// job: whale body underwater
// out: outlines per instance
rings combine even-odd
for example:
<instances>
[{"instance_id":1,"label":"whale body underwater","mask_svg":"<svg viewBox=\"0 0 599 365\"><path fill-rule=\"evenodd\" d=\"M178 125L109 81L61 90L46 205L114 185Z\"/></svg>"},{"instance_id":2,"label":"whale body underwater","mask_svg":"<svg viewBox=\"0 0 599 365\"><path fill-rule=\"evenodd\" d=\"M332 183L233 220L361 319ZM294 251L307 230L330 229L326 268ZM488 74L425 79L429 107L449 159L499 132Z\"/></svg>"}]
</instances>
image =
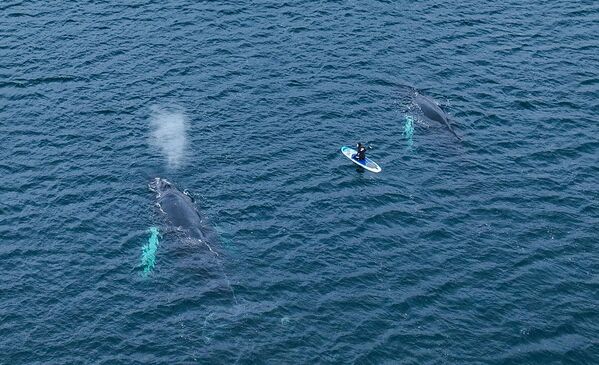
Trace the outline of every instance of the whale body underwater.
<instances>
[{"instance_id":1,"label":"whale body underwater","mask_svg":"<svg viewBox=\"0 0 599 365\"><path fill-rule=\"evenodd\" d=\"M415 94L414 101L418 106L422 112L423 115L428 119L439 122L445 124L451 133L459 140L461 140L461 137L457 135L453 128L449 122L447 115L434 100L429 97L419 94Z\"/></svg>"},{"instance_id":2,"label":"whale body underwater","mask_svg":"<svg viewBox=\"0 0 599 365\"><path fill-rule=\"evenodd\" d=\"M156 193L157 205L164 216L168 230L174 231L184 240L191 243L204 243L210 251L216 254L209 245L208 240L212 233L204 221L191 197L185 193L180 191L170 182L162 178L154 178L149 185L150 190Z\"/></svg>"}]
</instances>

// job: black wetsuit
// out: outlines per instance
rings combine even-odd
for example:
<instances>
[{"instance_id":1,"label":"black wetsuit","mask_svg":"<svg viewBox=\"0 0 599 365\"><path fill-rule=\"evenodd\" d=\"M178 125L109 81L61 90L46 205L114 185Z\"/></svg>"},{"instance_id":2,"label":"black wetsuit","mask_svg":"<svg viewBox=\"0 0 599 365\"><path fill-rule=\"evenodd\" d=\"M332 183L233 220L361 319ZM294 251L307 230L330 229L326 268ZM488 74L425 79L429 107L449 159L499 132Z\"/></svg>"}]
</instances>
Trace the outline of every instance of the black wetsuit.
<instances>
[{"instance_id":1,"label":"black wetsuit","mask_svg":"<svg viewBox=\"0 0 599 365\"><path fill-rule=\"evenodd\" d=\"M353 157L356 159L362 161L366 159L365 155L366 151L366 147L360 144L358 144L358 149L357 154Z\"/></svg>"}]
</instances>

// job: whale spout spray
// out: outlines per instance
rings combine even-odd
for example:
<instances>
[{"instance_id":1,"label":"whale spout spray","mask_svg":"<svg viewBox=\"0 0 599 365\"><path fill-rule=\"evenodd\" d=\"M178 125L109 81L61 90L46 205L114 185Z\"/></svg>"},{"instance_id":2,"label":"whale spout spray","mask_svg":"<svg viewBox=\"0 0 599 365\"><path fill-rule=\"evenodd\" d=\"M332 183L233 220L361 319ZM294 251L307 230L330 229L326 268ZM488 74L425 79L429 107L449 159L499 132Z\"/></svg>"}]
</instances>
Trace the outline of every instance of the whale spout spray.
<instances>
[{"instance_id":1,"label":"whale spout spray","mask_svg":"<svg viewBox=\"0 0 599 365\"><path fill-rule=\"evenodd\" d=\"M150 122L151 133L149 143L160 150L166 159L169 168L176 169L182 165L185 159L187 142L186 133L188 122L185 113L180 109L164 109L160 107L153 107Z\"/></svg>"}]
</instances>

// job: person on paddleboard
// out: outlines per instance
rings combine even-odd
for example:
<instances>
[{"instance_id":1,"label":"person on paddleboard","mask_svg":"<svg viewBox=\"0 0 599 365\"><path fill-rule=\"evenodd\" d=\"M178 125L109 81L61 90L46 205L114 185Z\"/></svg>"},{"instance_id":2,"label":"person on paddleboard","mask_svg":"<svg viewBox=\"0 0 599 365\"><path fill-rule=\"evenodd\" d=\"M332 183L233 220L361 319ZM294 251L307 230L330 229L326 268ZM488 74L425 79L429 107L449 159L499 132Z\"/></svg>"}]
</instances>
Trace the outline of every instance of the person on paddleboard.
<instances>
[{"instance_id":1,"label":"person on paddleboard","mask_svg":"<svg viewBox=\"0 0 599 365\"><path fill-rule=\"evenodd\" d=\"M353 156L356 160L361 161L365 161L366 157L365 155L366 151L366 147L364 146L360 143L358 143L357 146L357 153Z\"/></svg>"}]
</instances>

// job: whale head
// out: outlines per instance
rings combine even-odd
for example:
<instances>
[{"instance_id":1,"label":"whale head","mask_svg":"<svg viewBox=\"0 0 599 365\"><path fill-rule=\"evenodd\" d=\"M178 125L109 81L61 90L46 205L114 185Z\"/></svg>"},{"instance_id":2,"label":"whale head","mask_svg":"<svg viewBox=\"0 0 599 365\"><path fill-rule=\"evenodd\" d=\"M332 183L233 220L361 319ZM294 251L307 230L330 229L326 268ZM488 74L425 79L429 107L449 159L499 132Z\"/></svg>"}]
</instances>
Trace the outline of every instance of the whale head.
<instances>
[{"instance_id":1,"label":"whale head","mask_svg":"<svg viewBox=\"0 0 599 365\"><path fill-rule=\"evenodd\" d=\"M160 195L164 192L168 190L173 189L173 185L168 181L167 180L162 178L156 177L148 185L150 190Z\"/></svg>"}]
</instances>

